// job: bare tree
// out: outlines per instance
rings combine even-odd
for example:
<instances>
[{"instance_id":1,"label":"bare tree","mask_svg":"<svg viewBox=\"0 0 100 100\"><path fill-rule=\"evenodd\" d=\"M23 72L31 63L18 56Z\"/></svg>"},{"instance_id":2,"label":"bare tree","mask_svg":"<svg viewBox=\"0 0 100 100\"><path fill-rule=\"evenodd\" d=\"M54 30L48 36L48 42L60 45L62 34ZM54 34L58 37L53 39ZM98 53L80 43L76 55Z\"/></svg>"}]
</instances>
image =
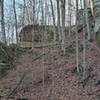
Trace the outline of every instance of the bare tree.
<instances>
[{"instance_id":1,"label":"bare tree","mask_svg":"<svg viewBox=\"0 0 100 100\"><path fill-rule=\"evenodd\" d=\"M0 0L0 8L1 10L0 15L1 27L2 39L3 43L7 44L6 43L6 37L5 28L4 15L4 0Z\"/></svg>"},{"instance_id":2,"label":"bare tree","mask_svg":"<svg viewBox=\"0 0 100 100\"><path fill-rule=\"evenodd\" d=\"M43 0L40 0L41 4L40 2L41 6L41 10L42 16L41 23L43 26L44 22L44 9L43 4Z\"/></svg>"},{"instance_id":3,"label":"bare tree","mask_svg":"<svg viewBox=\"0 0 100 100\"><path fill-rule=\"evenodd\" d=\"M62 50L64 50L64 55L65 53L65 47L64 49L65 41L65 10L66 0L61 0L61 6L62 18Z\"/></svg>"},{"instance_id":4,"label":"bare tree","mask_svg":"<svg viewBox=\"0 0 100 100\"><path fill-rule=\"evenodd\" d=\"M16 36L16 41L18 45L18 37L17 24L17 16L16 11L15 0L13 0L13 8L14 14L15 24L14 22L15 26Z\"/></svg>"},{"instance_id":5,"label":"bare tree","mask_svg":"<svg viewBox=\"0 0 100 100\"><path fill-rule=\"evenodd\" d=\"M86 35L86 31L84 26L86 25L85 20L86 20L85 17L85 11L83 11L83 70L84 68L83 72L84 70L83 74L85 77L86 67L86 37L85 39ZM85 10L85 9L84 8L84 10Z\"/></svg>"},{"instance_id":6,"label":"bare tree","mask_svg":"<svg viewBox=\"0 0 100 100\"><path fill-rule=\"evenodd\" d=\"M76 0L76 62L77 68L77 72L79 72L79 51L78 46L79 48L79 45L78 41L79 43L78 38L78 0Z\"/></svg>"},{"instance_id":7,"label":"bare tree","mask_svg":"<svg viewBox=\"0 0 100 100\"><path fill-rule=\"evenodd\" d=\"M59 37L59 41L61 41L61 35L60 24L61 26L60 21L60 4L59 0L56 0L57 4L57 21L58 31Z\"/></svg>"},{"instance_id":8,"label":"bare tree","mask_svg":"<svg viewBox=\"0 0 100 100\"><path fill-rule=\"evenodd\" d=\"M93 0L94 2L94 8L95 20L95 33L97 33L100 29L100 0Z\"/></svg>"},{"instance_id":9,"label":"bare tree","mask_svg":"<svg viewBox=\"0 0 100 100\"><path fill-rule=\"evenodd\" d=\"M69 30L69 38L71 38L71 5L70 7L71 3L71 0L69 0L68 3L68 16L69 20L68 18Z\"/></svg>"},{"instance_id":10,"label":"bare tree","mask_svg":"<svg viewBox=\"0 0 100 100\"><path fill-rule=\"evenodd\" d=\"M32 7L33 5L33 26L34 24L35 26L35 0L33 0L32 4L33 3ZM32 49L34 49L34 25L33 27L32 34Z\"/></svg>"},{"instance_id":11,"label":"bare tree","mask_svg":"<svg viewBox=\"0 0 100 100\"><path fill-rule=\"evenodd\" d=\"M36 14L37 12L36 17L36 22L39 23L39 17L41 6L41 1L39 0L37 8L37 11Z\"/></svg>"},{"instance_id":12,"label":"bare tree","mask_svg":"<svg viewBox=\"0 0 100 100\"><path fill-rule=\"evenodd\" d=\"M56 29L55 18L54 9L52 0L50 0L52 13L53 22L54 28L54 41L56 41Z\"/></svg>"},{"instance_id":13,"label":"bare tree","mask_svg":"<svg viewBox=\"0 0 100 100\"><path fill-rule=\"evenodd\" d=\"M36 19L35 14L36 14L35 11L35 0L33 0L33 24L35 24L35 17Z\"/></svg>"},{"instance_id":14,"label":"bare tree","mask_svg":"<svg viewBox=\"0 0 100 100\"><path fill-rule=\"evenodd\" d=\"M84 0L84 5L85 17L87 29L88 37L87 38L89 41L91 37L90 36L90 32L89 21L88 12L89 2L88 4L89 1L88 0Z\"/></svg>"},{"instance_id":15,"label":"bare tree","mask_svg":"<svg viewBox=\"0 0 100 100\"><path fill-rule=\"evenodd\" d=\"M22 18L22 24L24 27L25 23L25 11L26 5L25 0L24 1L23 11Z\"/></svg>"}]
</instances>

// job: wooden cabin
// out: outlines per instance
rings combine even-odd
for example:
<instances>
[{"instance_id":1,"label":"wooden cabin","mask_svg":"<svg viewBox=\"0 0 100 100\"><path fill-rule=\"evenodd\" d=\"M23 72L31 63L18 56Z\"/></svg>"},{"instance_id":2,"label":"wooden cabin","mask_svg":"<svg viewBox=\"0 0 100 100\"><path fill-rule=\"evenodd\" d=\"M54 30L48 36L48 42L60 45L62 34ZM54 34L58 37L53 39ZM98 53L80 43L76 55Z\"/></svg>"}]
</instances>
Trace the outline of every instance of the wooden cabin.
<instances>
[{"instance_id":1,"label":"wooden cabin","mask_svg":"<svg viewBox=\"0 0 100 100\"><path fill-rule=\"evenodd\" d=\"M40 42L42 39L42 37L44 33L48 33L48 30L50 34L53 34L53 26L45 25L47 26L43 25L27 25L25 26L21 29L21 30L19 34L19 43L20 47L25 48L31 48L34 41L35 42Z\"/></svg>"}]
</instances>

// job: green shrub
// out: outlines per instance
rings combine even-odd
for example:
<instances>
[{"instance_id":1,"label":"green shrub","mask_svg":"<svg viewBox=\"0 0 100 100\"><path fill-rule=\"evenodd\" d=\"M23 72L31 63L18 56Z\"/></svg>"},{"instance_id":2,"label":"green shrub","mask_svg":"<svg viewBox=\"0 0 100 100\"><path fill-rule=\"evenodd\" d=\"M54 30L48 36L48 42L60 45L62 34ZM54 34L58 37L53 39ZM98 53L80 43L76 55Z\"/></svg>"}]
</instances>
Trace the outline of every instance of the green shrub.
<instances>
[{"instance_id":1,"label":"green shrub","mask_svg":"<svg viewBox=\"0 0 100 100\"><path fill-rule=\"evenodd\" d=\"M49 41L53 40L54 36L54 31L52 30L47 30L47 35L48 41Z\"/></svg>"},{"instance_id":2,"label":"green shrub","mask_svg":"<svg viewBox=\"0 0 100 100\"><path fill-rule=\"evenodd\" d=\"M72 44L65 48L66 55L68 53L75 53L76 51L76 43L74 42L72 42ZM78 48L80 53L81 52L83 51L83 45L79 43Z\"/></svg>"},{"instance_id":3,"label":"green shrub","mask_svg":"<svg viewBox=\"0 0 100 100\"><path fill-rule=\"evenodd\" d=\"M75 67L75 68L71 70L71 73L78 75L79 79L79 84L82 84L83 86L83 87L89 84L90 86L90 84L94 84L96 80L96 74L94 72L92 67L94 66L91 67L90 65L88 68L88 65L86 71L85 69L86 73L85 71L85 77L84 74L84 68L82 64L79 64L79 74L77 71L77 67Z\"/></svg>"},{"instance_id":4,"label":"green shrub","mask_svg":"<svg viewBox=\"0 0 100 100\"><path fill-rule=\"evenodd\" d=\"M72 72L70 73L76 74L82 76L83 70L84 70L82 65L80 63L79 65L79 74L77 71L77 67L76 67L70 71Z\"/></svg>"},{"instance_id":5,"label":"green shrub","mask_svg":"<svg viewBox=\"0 0 100 100\"><path fill-rule=\"evenodd\" d=\"M4 75L7 71L8 70L11 68L12 68L12 62L14 58L15 57L22 53L24 51L15 44L12 44L8 46L2 43L0 43L0 75L1 77L3 73Z\"/></svg>"},{"instance_id":6,"label":"green shrub","mask_svg":"<svg viewBox=\"0 0 100 100\"><path fill-rule=\"evenodd\" d=\"M12 65L7 63L0 63L0 78L2 78L2 77L7 71L8 70L12 68Z\"/></svg>"},{"instance_id":7,"label":"green shrub","mask_svg":"<svg viewBox=\"0 0 100 100\"><path fill-rule=\"evenodd\" d=\"M81 79L79 83L83 85L83 87L89 84L90 86L90 84L94 84L96 80L96 74L94 73L92 68L91 67L86 70L86 75L84 79Z\"/></svg>"}]
</instances>

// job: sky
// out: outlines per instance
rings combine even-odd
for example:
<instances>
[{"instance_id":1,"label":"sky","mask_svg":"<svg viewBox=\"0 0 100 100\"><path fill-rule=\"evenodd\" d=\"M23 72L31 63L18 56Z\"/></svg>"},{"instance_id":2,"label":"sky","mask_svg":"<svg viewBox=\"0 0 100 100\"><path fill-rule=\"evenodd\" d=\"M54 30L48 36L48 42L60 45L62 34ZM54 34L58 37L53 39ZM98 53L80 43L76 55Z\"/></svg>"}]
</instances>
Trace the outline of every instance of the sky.
<instances>
[{"instance_id":1,"label":"sky","mask_svg":"<svg viewBox=\"0 0 100 100\"><path fill-rule=\"evenodd\" d=\"M11 12L12 12L12 2L13 2L13 0L4 0L4 10L5 12L4 13L5 13L5 24L6 22L10 21L10 22L14 22L9 19L9 17L12 13ZM19 9L18 9L19 7L18 6L19 6L19 4L23 4L23 0L15 0L16 3L16 12L17 12L17 15L20 14ZM66 2L66 8L69 7L67 6L68 3ZM56 1L56 0L53 0L54 4L56 3L54 1ZM69 11L66 9L66 11ZM72 0L75 1L75 0ZM67 23L67 21L66 22ZM66 0L67 1L67 0Z\"/></svg>"},{"instance_id":2,"label":"sky","mask_svg":"<svg viewBox=\"0 0 100 100\"><path fill-rule=\"evenodd\" d=\"M10 14L11 16L12 3L13 0L4 0L4 11L5 19L5 23L8 22L8 19L10 23L11 20L9 18ZM9 34L6 34L8 33L7 28L8 27L5 27L6 35L6 37L9 37L7 41L11 41L10 38L11 34L10 33L13 33L11 31L13 30L10 30ZM24 0L15 0L16 4L16 5L17 10L16 8L17 12L18 14L18 4L22 2ZM16 42L16 37L15 36L17 35L14 35L14 42ZM15 34L15 33L14 32L14 34Z\"/></svg>"},{"instance_id":3,"label":"sky","mask_svg":"<svg viewBox=\"0 0 100 100\"><path fill-rule=\"evenodd\" d=\"M12 1L14 0L4 0L4 5L5 17L6 19L8 16L8 14L10 14L12 6ZM23 0L15 0L16 4L16 8L17 8L16 10L18 10L18 5L19 4L23 3Z\"/></svg>"}]
</instances>

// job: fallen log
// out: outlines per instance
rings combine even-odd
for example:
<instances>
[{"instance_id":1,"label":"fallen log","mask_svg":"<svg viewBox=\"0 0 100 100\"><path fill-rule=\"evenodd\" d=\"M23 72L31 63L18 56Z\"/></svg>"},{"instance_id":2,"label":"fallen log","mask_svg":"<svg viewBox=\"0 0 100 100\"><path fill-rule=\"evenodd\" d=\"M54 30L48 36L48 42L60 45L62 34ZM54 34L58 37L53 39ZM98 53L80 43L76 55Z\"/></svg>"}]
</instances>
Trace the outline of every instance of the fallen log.
<instances>
[{"instance_id":1,"label":"fallen log","mask_svg":"<svg viewBox=\"0 0 100 100\"><path fill-rule=\"evenodd\" d=\"M40 55L33 59L33 62L37 60L43 56L49 53L48 51L48 53L44 53Z\"/></svg>"}]
</instances>

